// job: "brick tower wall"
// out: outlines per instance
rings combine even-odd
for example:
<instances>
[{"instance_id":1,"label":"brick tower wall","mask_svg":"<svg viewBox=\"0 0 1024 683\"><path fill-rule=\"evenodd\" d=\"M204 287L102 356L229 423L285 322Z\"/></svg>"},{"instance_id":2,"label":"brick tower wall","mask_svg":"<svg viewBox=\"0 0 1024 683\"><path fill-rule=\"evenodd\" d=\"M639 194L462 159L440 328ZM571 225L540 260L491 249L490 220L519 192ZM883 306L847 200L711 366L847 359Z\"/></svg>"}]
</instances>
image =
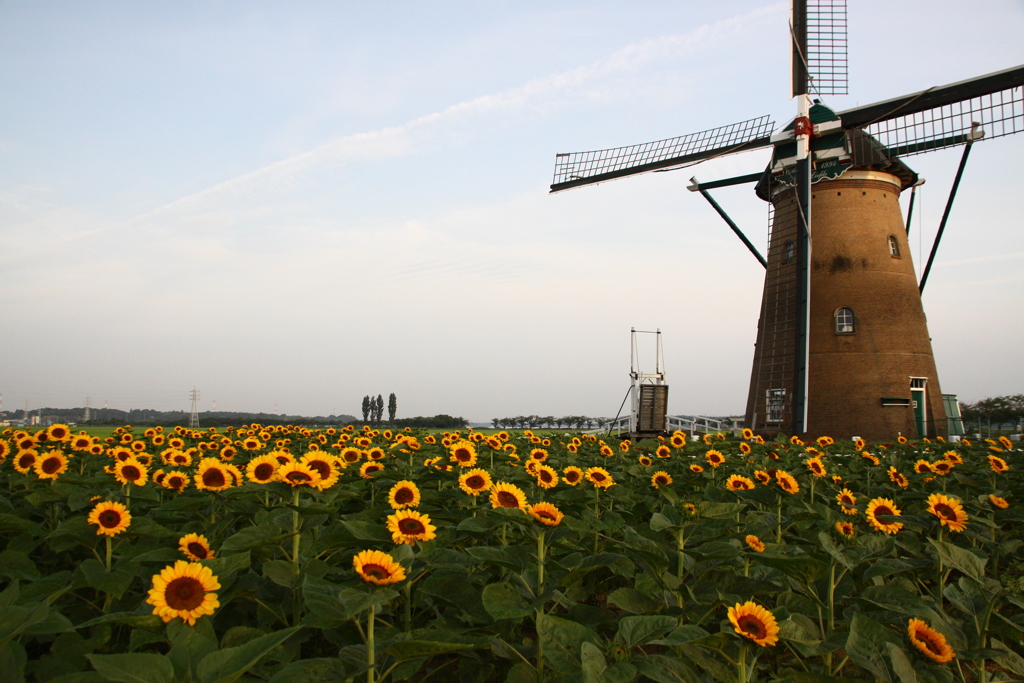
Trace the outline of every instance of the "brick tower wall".
<instances>
[{"instance_id":1,"label":"brick tower wall","mask_svg":"<svg viewBox=\"0 0 1024 683\"><path fill-rule=\"evenodd\" d=\"M812 189L811 263L807 434L848 438L857 436L876 441L892 441L899 433L912 438L919 436L912 406L884 406L882 398L911 399L910 377L926 378L927 436L947 435L946 419L928 331L899 203L900 181L893 175L870 171L848 171L840 178L815 184ZM771 436L791 425L791 412L781 424L751 424L751 418L765 414L765 390L774 381L764 378L764 355L770 350L764 334L766 314L771 315L769 282L783 280L782 271L790 265L783 252L786 236L794 233L793 191L775 197L777 219L773 225L766 286L748 402L748 421L758 432ZM836 312L843 307L854 311L854 333L837 333ZM890 254L889 236L895 237L900 257Z\"/></svg>"}]
</instances>

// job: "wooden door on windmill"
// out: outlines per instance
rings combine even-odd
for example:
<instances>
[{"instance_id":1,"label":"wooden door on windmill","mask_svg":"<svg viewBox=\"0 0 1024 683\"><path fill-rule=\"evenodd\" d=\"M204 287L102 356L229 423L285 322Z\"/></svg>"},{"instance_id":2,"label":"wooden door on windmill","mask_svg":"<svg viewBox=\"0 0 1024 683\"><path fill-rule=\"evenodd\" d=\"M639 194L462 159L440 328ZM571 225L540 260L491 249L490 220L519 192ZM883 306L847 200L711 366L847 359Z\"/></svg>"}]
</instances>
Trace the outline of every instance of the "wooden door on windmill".
<instances>
[{"instance_id":1,"label":"wooden door on windmill","mask_svg":"<svg viewBox=\"0 0 1024 683\"><path fill-rule=\"evenodd\" d=\"M656 385L642 384L640 388L639 415L639 432L664 432L666 428L668 385Z\"/></svg>"}]
</instances>

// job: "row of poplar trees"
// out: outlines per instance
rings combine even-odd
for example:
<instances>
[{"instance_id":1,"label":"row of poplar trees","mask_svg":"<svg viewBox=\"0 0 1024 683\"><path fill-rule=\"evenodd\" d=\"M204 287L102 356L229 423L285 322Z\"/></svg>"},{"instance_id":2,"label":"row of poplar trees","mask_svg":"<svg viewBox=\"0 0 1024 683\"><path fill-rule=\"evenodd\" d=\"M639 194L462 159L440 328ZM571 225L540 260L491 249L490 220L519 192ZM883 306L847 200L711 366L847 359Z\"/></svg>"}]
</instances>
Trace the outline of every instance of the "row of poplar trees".
<instances>
[{"instance_id":1,"label":"row of poplar trees","mask_svg":"<svg viewBox=\"0 0 1024 683\"><path fill-rule=\"evenodd\" d=\"M379 424L383 422L384 400L379 393L375 399L368 395L364 396L362 403L362 408L363 422L373 424ZM397 401L395 393L391 393L388 400L388 422L394 422L397 410Z\"/></svg>"}]
</instances>

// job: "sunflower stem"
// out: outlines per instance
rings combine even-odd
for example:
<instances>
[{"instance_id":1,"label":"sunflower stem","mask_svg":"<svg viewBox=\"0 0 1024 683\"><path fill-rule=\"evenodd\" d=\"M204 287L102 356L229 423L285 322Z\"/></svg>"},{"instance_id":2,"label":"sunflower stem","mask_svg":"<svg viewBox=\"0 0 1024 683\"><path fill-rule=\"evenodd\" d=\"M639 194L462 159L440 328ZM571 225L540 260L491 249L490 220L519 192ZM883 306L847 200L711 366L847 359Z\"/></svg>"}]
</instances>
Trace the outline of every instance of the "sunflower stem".
<instances>
[{"instance_id":1,"label":"sunflower stem","mask_svg":"<svg viewBox=\"0 0 1024 683\"><path fill-rule=\"evenodd\" d=\"M407 634L411 629L411 599L412 581L406 581L403 588L404 598L404 629Z\"/></svg>"},{"instance_id":2,"label":"sunflower stem","mask_svg":"<svg viewBox=\"0 0 1024 683\"><path fill-rule=\"evenodd\" d=\"M782 494L778 494L777 517L777 531L776 542L781 544L782 540Z\"/></svg>"},{"instance_id":3,"label":"sunflower stem","mask_svg":"<svg viewBox=\"0 0 1024 683\"><path fill-rule=\"evenodd\" d=\"M936 601L940 610L942 609L943 595L943 563L941 555L938 555L938 561L937 568L938 570L936 586ZM938 531L938 540L941 544L943 540L943 530L940 523Z\"/></svg>"},{"instance_id":4,"label":"sunflower stem","mask_svg":"<svg viewBox=\"0 0 1024 683\"><path fill-rule=\"evenodd\" d=\"M537 609L536 614L535 629L537 633L537 661L536 666L537 678L541 683L545 680L544 671L544 656L542 640L540 636L540 622L541 618L544 614L544 607L543 603ZM545 530L541 529L538 533L537 538L537 555L538 563L537 586L537 596L543 595L544 585L545 541Z\"/></svg>"},{"instance_id":5,"label":"sunflower stem","mask_svg":"<svg viewBox=\"0 0 1024 683\"><path fill-rule=\"evenodd\" d=\"M367 679L368 683L374 683L375 679L375 636L374 631L376 606L371 606L368 613L366 637L367 653L367 663L369 667L367 674Z\"/></svg>"},{"instance_id":6,"label":"sunflower stem","mask_svg":"<svg viewBox=\"0 0 1024 683\"><path fill-rule=\"evenodd\" d=\"M293 493L293 506L297 509L293 509L292 522L293 541L292 542L292 554L293 572L297 578L300 572L299 561L299 553L301 537L300 532L300 524L298 508L300 501L300 491L297 487Z\"/></svg>"},{"instance_id":7,"label":"sunflower stem","mask_svg":"<svg viewBox=\"0 0 1024 683\"><path fill-rule=\"evenodd\" d=\"M109 535L105 537L106 557L105 564L107 573L111 573L112 563L112 539Z\"/></svg>"},{"instance_id":8,"label":"sunflower stem","mask_svg":"<svg viewBox=\"0 0 1024 683\"><path fill-rule=\"evenodd\" d=\"M739 657L737 664L738 672L738 677L739 683L747 683L747 670L746 665L747 643L741 643Z\"/></svg>"},{"instance_id":9,"label":"sunflower stem","mask_svg":"<svg viewBox=\"0 0 1024 683\"><path fill-rule=\"evenodd\" d=\"M813 505L814 502L815 492L816 477L812 473L811 484L810 499L810 503Z\"/></svg>"}]
</instances>

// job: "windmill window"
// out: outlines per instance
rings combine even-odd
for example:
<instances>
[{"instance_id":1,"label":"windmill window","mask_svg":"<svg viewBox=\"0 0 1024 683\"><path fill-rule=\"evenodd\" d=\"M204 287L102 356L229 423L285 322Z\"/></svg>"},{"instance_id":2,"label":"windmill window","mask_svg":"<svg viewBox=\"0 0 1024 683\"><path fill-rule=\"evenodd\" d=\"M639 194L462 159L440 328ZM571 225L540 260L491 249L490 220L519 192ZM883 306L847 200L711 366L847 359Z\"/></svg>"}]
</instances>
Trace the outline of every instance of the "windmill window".
<instances>
[{"instance_id":1,"label":"windmill window","mask_svg":"<svg viewBox=\"0 0 1024 683\"><path fill-rule=\"evenodd\" d=\"M782 422L785 402L785 388L769 389L766 393L766 422Z\"/></svg>"},{"instance_id":2,"label":"windmill window","mask_svg":"<svg viewBox=\"0 0 1024 683\"><path fill-rule=\"evenodd\" d=\"M836 334L851 334L855 332L855 323L854 312L849 308L843 308L837 309L835 316Z\"/></svg>"},{"instance_id":3,"label":"windmill window","mask_svg":"<svg viewBox=\"0 0 1024 683\"><path fill-rule=\"evenodd\" d=\"M897 239L894 235L888 235L888 245L891 257L894 258L900 258L900 254L899 245Z\"/></svg>"},{"instance_id":4,"label":"windmill window","mask_svg":"<svg viewBox=\"0 0 1024 683\"><path fill-rule=\"evenodd\" d=\"M795 256L795 244L793 240L788 240L784 243L785 261L787 262L791 261Z\"/></svg>"}]
</instances>

